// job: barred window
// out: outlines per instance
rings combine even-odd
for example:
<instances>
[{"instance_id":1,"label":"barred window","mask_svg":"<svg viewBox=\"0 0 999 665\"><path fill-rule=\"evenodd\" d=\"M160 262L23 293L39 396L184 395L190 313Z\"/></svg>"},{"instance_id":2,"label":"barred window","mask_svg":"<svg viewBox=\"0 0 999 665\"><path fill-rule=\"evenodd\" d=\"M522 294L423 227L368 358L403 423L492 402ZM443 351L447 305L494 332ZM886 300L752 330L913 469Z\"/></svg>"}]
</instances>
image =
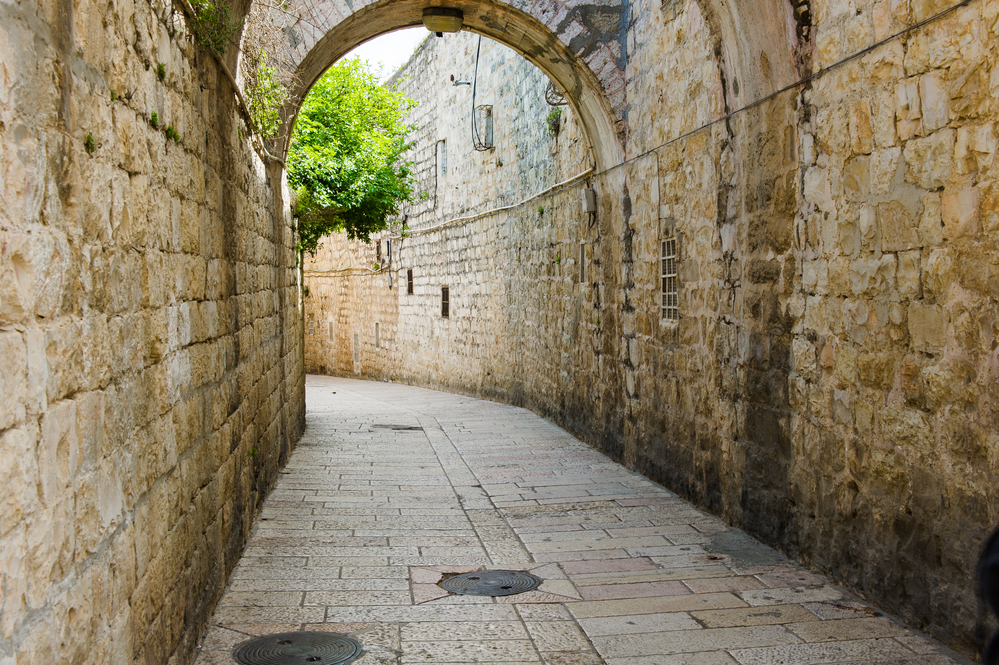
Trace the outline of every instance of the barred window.
<instances>
[{"instance_id":1,"label":"barred window","mask_svg":"<svg viewBox=\"0 0 999 665\"><path fill-rule=\"evenodd\" d=\"M449 318L449 286L442 286L442 318Z\"/></svg>"},{"instance_id":2,"label":"barred window","mask_svg":"<svg viewBox=\"0 0 999 665\"><path fill-rule=\"evenodd\" d=\"M661 241L661 280L662 302L662 316L663 320L675 321L679 319L678 298L679 290L677 264L678 266L677 237L673 235Z\"/></svg>"},{"instance_id":3,"label":"barred window","mask_svg":"<svg viewBox=\"0 0 999 665\"><path fill-rule=\"evenodd\" d=\"M413 269L407 269L407 294L411 296L414 292Z\"/></svg>"}]
</instances>

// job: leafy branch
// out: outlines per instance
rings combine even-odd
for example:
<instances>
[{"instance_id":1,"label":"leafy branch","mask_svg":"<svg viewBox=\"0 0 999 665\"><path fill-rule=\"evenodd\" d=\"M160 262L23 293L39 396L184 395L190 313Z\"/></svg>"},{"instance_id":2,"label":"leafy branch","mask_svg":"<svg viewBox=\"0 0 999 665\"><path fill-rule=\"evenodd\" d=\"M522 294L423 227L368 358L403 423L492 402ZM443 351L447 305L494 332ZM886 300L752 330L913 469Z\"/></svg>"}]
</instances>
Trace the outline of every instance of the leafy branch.
<instances>
[{"instance_id":1,"label":"leafy branch","mask_svg":"<svg viewBox=\"0 0 999 665\"><path fill-rule=\"evenodd\" d=\"M413 200L414 179L410 163L403 160L402 155L410 146L405 139L415 127L404 122L405 115L416 105L401 93L384 87L360 60L352 59L335 64L317 82L304 101L294 131L287 164L289 184L295 192L294 212L298 219L299 249L314 255L322 236L344 231L349 238L369 242L371 234L387 228L389 216L397 215L400 203Z\"/></svg>"},{"instance_id":2,"label":"leafy branch","mask_svg":"<svg viewBox=\"0 0 999 665\"><path fill-rule=\"evenodd\" d=\"M549 114L547 117L547 130L550 137L555 138L559 133L561 126L562 109L559 107L555 107Z\"/></svg>"}]
</instances>

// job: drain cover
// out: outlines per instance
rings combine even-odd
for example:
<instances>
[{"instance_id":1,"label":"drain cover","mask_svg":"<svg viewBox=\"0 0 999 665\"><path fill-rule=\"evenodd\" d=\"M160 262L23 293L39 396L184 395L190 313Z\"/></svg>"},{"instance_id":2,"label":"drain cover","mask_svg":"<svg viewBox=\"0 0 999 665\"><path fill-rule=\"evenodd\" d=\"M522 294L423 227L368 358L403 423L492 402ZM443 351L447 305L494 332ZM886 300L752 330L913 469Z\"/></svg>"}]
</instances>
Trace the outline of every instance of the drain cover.
<instances>
[{"instance_id":1,"label":"drain cover","mask_svg":"<svg viewBox=\"0 0 999 665\"><path fill-rule=\"evenodd\" d=\"M493 570L461 574L451 577L440 582L438 586L452 593L464 595L493 596L504 596L518 594L535 589L542 583L542 579L526 572L502 570Z\"/></svg>"},{"instance_id":2,"label":"drain cover","mask_svg":"<svg viewBox=\"0 0 999 665\"><path fill-rule=\"evenodd\" d=\"M235 648L233 658L242 665L344 665L356 659L361 654L361 644L350 637L333 633L307 632L294 632L269 635L254 639Z\"/></svg>"}]
</instances>

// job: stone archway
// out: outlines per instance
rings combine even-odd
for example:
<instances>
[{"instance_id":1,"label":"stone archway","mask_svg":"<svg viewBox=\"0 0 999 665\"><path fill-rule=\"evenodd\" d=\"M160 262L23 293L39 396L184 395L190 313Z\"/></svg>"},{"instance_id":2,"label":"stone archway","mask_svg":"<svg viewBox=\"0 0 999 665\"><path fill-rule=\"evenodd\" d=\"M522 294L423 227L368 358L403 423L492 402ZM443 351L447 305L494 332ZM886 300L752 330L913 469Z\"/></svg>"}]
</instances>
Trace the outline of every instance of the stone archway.
<instances>
[{"instance_id":1,"label":"stone archway","mask_svg":"<svg viewBox=\"0 0 999 665\"><path fill-rule=\"evenodd\" d=\"M580 118L588 137L594 162L598 169L611 167L622 160L625 109L624 72L619 24L625 11L624 6L593 8L589 17L581 10L566 11L563 21L572 25L580 38L570 38L569 25L561 32L576 49L568 47L559 34L533 16L504 3L486 3L463 0L449 4L464 11L464 30L477 33L509 46L542 70L561 87ZM356 46L377 36L399 29L422 25L422 10L432 4L429 0L408 0L404 2L381 0L344 15L302 55L306 40L288 55L296 74L291 100L301 100L325 69ZM284 111L288 130L278 139L278 148L282 154L287 150L290 128L298 109L297 101L292 101ZM284 31L298 38L292 26ZM584 22L592 23L588 31ZM308 41L310 34L301 34Z\"/></svg>"},{"instance_id":2,"label":"stone archway","mask_svg":"<svg viewBox=\"0 0 999 665\"><path fill-rule=\"evenodd\" d=\"M529 3L511 3L500 0L454 0L446 5L464 11L464 29L486 36L515 50L556 81L579 116L589 140L595 168L600 172L620 164L628 155L628 106L627 89L629 52L628 31L632 11L649 11L627 0L596 3L583 0L552 0ZM765 2L698 0L708 24L725 77L728 110L751 103L793 82L804 72L811 47L801 26L808 23L807 0L769 0ZM290 101L284 110L284 130L275 145L278 154L285 155L299 102L326 68L361 43L394 30L421 25L423 8L441 5L439 0L375 0L363 3L355 0L298 0L285 4L278 21L285 36L279 56L296 81Z\"/></svg>"}]
</instances>

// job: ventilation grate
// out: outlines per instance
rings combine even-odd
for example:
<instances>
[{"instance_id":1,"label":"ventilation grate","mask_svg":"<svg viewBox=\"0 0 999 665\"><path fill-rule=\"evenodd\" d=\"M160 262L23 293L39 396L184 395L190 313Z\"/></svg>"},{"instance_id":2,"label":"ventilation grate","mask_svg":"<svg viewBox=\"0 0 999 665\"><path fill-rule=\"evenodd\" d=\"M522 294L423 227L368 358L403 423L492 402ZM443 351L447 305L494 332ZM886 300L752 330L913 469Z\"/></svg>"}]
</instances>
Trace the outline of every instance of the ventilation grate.
<instances>
[{"instance_id":1,"label":"ventilation grate","mask_svg":"<svg viewBox=\"0 0 999 665\"><path fill-rule=\"evenodd\" d=\"M236 647L232 654L235 661L243 665L345 665L353 661L361 655L361 644L355 640L344 635L333 633L305 632L294 632L269 635L251 640Z\"/></svg>"},{"instance_id":2,"label":"ventilation grate","mask_svg":"<svg viewBox=\"0 0 999 665\"><path fill-rule=\"evenodd\" d=\"M453 594L484 596L507 596L521 593L535 589L542 583L542 579L529 573L521 571L497 570L467 573L447 578L437 585Z\"/></svg>"}]
</instances>

